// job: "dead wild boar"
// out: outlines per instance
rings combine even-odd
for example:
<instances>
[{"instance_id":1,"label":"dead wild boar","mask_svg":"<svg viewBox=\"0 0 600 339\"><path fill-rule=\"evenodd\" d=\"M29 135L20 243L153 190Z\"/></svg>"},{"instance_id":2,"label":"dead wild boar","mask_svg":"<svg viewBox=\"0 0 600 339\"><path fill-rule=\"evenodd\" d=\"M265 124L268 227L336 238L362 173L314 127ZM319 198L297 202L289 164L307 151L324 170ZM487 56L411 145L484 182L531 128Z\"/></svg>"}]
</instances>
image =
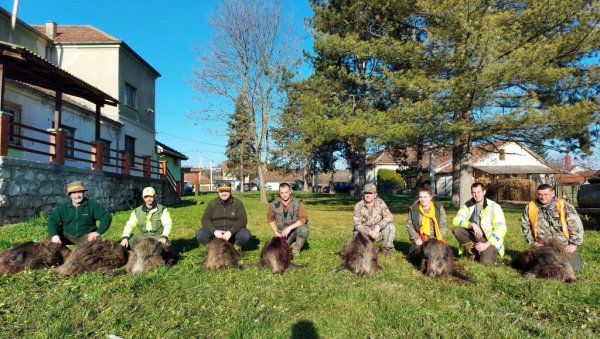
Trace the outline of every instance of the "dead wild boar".
<instances>
[{"instance_id":1,"label":"dead wild boar","mask_svg":"<svg viewBox=\"0 0 600 339\"><path fill-rule=\"evenodd\" d=\"M526 278L549 278L558 280L563 282L570 283L575 282L577 279L573 270L571 255L564 251L564 246L559 243L554 241L546 242L542 247L528 249L520 253L512 260L511 265L522 273Z\"/></svg>"},{"instance_id":2,"label":"dead wild boar","mask_svg":"<svg viewBox=\"0 0 600 339\"><path fill-rule=\"evenodd\" d=\"M207 269L236 268L241 268L238 262L241 256L241 253L237 251L231 243L223 239L218 238L214 238L206 245L206 253L204 265Z\"/></svg>"},{"instance_id":3,"label":"dead wild boar","mask_svg":"<svg viewBox=\"0 0 600 339\"><path fill-rule=\"evenodd\" d=\"M378 263L377 258L378 251L371 240L365 235L359 232L344 244L339 254L342 260L342 264L334 271L338 271L345 268L360 276L371 275L381 268Z\"/></svg>"},{"instance_id":4,"label":"dead wild boar","mask_svg":"<svg viewBox=\"0 0 600 339\"><path fill-rule=\"evenodd\" d=\"M282 274L289 267L292 260L292 254L290 246L285 238L273 237L264 246L261 252L259 267L270 267L273 274Z\"/></svg>"},{"instance_id":5,"label":"dead wild boar","mask_svg":"<svg viewBox=\"0 0 600 339\"><path fill-rule=\"evenodd\" d=\"M66 259L70 254L70 250L64 245L56 243L52 243L50 239L45 239L39 242L33 242L31 241L17 244L10 248L0 254L0 274L12 274L20 272L26 269L32 270L39 269L46 269L63 264Z\"/></svg>"},{"instance_id":6,"label":"dead wild boar","mask_svg":"<svg viewBox=\"0 0 600 339\"><path fill-rule=\"evenodd\" d=\"M58 274L70 276L79 274L86 271L103 272L109 272L124 265L128 259L127 250L117 242L97 238L80 244L75 248L67 260L54 271Z\"/></svg>"},{"instance_id":7,"label":"dead wild boar","mask_svg":"<svg viewBox=\"0 0 600 339\"><path fill-rule=\"evenodd\" d=\"M410 262L421 270L422 273L428 276L437 277L445 275L451 275L464 280L470 280L470 278L460 273L456 267L453 254L451 249L447 243L434 239L429 239L409 253L408 258Z\"/></svg>"},{"instance_id":8,"label":"dead wild boar","mask_svg":"<svg viewBox=\"0 0 600 339\"><path fill-rule=\"evenodd\" d=\"M128 274L136 275L136 274L148 272L157 267L163 266L168 264L172 256L169 247L163 244L157 240L152 238L149 238L139 241L130 253L126 268Z\"/></svg>"}]
</instances>

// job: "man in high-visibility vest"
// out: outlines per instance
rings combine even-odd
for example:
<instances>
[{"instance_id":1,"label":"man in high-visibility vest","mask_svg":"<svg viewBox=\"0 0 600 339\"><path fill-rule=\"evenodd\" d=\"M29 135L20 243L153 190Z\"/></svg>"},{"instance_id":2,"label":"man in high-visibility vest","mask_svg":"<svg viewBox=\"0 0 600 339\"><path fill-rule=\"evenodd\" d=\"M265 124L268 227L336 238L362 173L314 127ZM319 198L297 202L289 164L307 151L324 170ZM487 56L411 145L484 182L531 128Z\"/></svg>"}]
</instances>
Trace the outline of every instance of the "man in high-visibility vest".
<instances>
[{"instance_id":1,"label":"man in high-visibility vest","mask_svg":"<svg viewBox=\"0 0 600 339\"><path fill-rule=\"evenodd\" d=\"M498 256L502 257L505 251L504 244L504 238L507 231L507 227L502 209L500 205L486 197L486 191L482 183L477 182L471 185L471 194L473 198L466 202L459 210L453 221L454 228L453 233L460 244L459 253L466 252L468 259L487 265L495 265Z\"/></svg>"},{"instance_id":2,"label":"man in high-visibility vest","mask_svg":"<svg viewBox=\"0 0 600 339\"><path fill-rule=\"evenodd\" d=\"M529 202L524 209L521 219L522 230L527 241L531 245L538 247L543 246L544 243L552 239L557 241L565 246L565 251L572 256L573 269L580 272L582 265L581 257L577 249L583 242L583 227L582 222L574 206L564 200L555 197L554 189L549 184L542 184L537 187L538 199Z\"/></svg>"}]
</instances>

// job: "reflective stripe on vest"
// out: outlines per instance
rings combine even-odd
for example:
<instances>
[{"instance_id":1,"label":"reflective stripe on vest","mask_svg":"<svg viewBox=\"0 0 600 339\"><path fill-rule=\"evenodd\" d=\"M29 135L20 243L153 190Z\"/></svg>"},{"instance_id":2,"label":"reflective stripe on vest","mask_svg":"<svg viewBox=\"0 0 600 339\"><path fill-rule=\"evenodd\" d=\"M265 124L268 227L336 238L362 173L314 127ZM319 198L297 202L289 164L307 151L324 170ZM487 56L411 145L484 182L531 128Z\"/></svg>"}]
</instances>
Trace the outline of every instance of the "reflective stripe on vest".
<instances>
[{"instance_id":1,"label":"reflective stripe on vest","mask_svg":"<svg viewBox=\"0 0 600 339\"><path fill-rule=\"evenodd\" d=\"M539 212L539 208L535 202L536 201L530 201L528 207L528 214L533 233L533 236L536 242L538 241L537 220ZM561 230L564 235L568 238L570 237L569 232L567 226L566 215L564 201L561 199L557 199L555 204L558 210L559 215L561 224Z\"/></svg>"}]
</instances>

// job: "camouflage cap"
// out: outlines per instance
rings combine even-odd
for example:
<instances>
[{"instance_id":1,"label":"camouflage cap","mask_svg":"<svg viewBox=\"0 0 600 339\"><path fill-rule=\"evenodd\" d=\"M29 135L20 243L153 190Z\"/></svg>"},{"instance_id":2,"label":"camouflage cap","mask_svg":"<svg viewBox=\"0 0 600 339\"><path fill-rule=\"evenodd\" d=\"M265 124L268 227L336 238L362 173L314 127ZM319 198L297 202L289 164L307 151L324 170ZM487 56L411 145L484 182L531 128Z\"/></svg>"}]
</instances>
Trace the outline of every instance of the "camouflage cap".
<instances>
[{"instance_id":1,"label":"camouflage cap","mask_svg":"<svg viewBox=\"0 0 600 339\"><path fill-rule=\"evenodd\" d=\"M366 184L363 189L363 193L377 193L377 189L375 185L373 184Z\"/></svg>"}]
</instances>

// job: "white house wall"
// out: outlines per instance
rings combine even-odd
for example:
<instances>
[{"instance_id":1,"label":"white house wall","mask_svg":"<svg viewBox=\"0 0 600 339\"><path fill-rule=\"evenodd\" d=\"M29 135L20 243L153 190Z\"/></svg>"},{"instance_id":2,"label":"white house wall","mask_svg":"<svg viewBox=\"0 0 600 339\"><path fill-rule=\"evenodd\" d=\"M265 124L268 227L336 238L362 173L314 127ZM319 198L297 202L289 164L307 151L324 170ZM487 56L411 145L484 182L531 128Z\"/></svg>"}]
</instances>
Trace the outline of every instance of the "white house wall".
<instances>
[{"instance_id":1,"label":"white house wall","mask_svg":"<svg viewBox=\"0 0 600 339\"><path fill-rule=\"evenodd\" d=\"M122 119L136 123L152 132L155 130L155 82L156 76L143 64L136 58L125 48L121 48L119 52L119 60L120 64L119 71L119 76L120 96L118 96L120 102L120 115ZM136 88L137 95L135 108L124 104L125 82Z\"/></svg>"},{"instance_id":2,"label":"white house wall","mask_svg":"<svg viewBox=\"0 0 600 339\"><path fill-rule=\"evenodd\" d=\"M501 147L505 153L505 160L500 160L498 152L491 153L475 163L473 165L486 166L528 166L532 165L539 166L546 166L527 151L515 143L508 143Z\"/></svg>"},{"instance_id":3,"label":"white house wall","mask_svg":"<svg viewBox=\"0 0 600 339\"><path fill-rule=\"evenodd\" d=\"M115 44L109 45L103 44L101 45L59 45L55 47L54 51L50 57L51 61L64 70L78 77L115 98L119 98L120 83L119 82L119 45ZM108 105L102 108L102 114L110 117L114 119L118 119L118 107Z\"/></svg>"},{"instance_id":4,"label":"white house wall","mask_svg":"<svg viewBox=\"0 0 600 339\"><path fill-rule=\"evenodd\" d=\"M44 58L46 57L46 48L48 41L31 28L25 27L19 22L17 22L12 43L23 46L38 55ZM8 42L8 40L11 25L10 18L0 14L0 40Z\"/></svg>"}]
</instances>

